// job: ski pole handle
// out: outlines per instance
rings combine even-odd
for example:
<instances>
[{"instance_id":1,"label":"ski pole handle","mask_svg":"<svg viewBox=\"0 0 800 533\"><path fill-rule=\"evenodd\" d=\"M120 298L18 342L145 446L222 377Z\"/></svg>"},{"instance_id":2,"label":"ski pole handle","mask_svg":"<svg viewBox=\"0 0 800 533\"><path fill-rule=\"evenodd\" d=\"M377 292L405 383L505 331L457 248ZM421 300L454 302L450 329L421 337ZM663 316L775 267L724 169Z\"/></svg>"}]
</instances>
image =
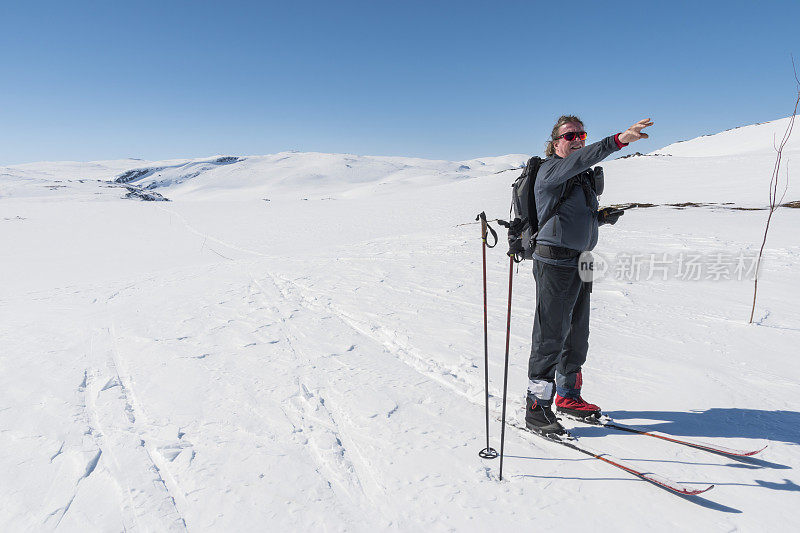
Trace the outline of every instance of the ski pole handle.
<instances>
[{"instance_id":1,"label":"ski pole handle","mask_svg":"<svg viewBox=\"0 0 800 533\"><path fill-rule=\"evenodd\" d=\"M495 247L498 241L497 233L495 231L488 223L486 217L485 212L482 212L476 216L476 221L480 220L481 224L481 231L482 239L488 248L492 248ZM487 238L487 230L491 234L494 241L493 244L489 244Z\"/></svg>"}]
</instances>

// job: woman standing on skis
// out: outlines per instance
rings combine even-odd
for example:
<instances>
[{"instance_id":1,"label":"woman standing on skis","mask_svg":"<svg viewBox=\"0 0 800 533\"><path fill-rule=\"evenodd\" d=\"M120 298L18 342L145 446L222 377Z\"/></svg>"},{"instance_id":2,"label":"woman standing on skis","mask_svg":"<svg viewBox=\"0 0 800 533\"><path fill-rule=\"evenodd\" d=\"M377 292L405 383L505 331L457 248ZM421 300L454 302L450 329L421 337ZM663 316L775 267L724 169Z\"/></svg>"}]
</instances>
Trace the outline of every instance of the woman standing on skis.
<instances>
[{"instance_id":1,"label":"woman standing on skis","mask_svg":"<svg viewBox=\"0 0 800 533\"><path fill-rule=\"evenodd\" d=\"M602 192L602 184L596 183L593 166L630 143L649 136L641 130L653 124L649 119L641 120L623 132L585 146L587 135L582 121L577 116L561 116L554 127L546 149L547 158L543 161L536 177L534 190L538 219L544 221L561 200L557 212L539 230L533 252L533 270L536 283L536 307L528 372L529 383L526 402L526 427L544 435L563 434L564 430L551 409L554 402L558 412L570 416L583 418L601 415L600 407L585 401L581 396L582 378L581 368L587 358L591 283L582 281L579 275L578 256L584 251L592 250L597 242L599 225L615 223L624 212L610 208L598 211L598 194Z\"/></svg>"}]
</instances>

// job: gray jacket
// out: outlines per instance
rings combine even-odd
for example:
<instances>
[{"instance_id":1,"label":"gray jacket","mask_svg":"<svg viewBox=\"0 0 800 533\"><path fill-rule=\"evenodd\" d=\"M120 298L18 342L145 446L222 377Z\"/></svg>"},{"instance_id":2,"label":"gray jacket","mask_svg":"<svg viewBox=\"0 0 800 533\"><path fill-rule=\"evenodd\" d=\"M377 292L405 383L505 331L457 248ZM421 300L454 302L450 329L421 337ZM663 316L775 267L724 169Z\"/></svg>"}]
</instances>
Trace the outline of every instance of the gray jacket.
<instances>
[{"instance_id":1,"label":"gray jacket","mask_svg":"<svg viewBox=\"0 0 800 533\"><path fill-rule=\"evenodd\" d=\"M590 189L575 186L556 214L540 230L537 237L537 244L562 247L580 251L592 250L596 246L598 238L598 196ZM565 158L554 155L543 162L538 172L534 187L538 219L543 220L552 211L564 191L564 186L570 178L586 171L622 147L612 135L572 153ZM557 265L577 265L577 259L567 260L556 260L543 258L534 253L534 259Z\"/></svg>"}]
</instances>

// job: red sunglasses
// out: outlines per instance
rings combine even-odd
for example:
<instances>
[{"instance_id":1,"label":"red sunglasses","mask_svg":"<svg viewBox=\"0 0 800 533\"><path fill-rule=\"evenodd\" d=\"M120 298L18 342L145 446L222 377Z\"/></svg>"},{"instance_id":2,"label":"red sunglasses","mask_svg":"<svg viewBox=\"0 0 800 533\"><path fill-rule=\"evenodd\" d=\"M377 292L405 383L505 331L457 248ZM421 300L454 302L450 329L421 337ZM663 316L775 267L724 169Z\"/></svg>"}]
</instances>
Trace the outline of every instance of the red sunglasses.
<instances>
[{"instance_id":1,"label":"red sunglasses","mask_svg":"<svg viewBox=\"0 0 800 533\"><path fill-rule=\"evenodd\" d=\"M579 132L568 132L558 136L553 140L556 140L563 137L566 141L571 142L577 138L582 141L587 138L587 134L584 130Z\"/></svg>"}]
</instances>

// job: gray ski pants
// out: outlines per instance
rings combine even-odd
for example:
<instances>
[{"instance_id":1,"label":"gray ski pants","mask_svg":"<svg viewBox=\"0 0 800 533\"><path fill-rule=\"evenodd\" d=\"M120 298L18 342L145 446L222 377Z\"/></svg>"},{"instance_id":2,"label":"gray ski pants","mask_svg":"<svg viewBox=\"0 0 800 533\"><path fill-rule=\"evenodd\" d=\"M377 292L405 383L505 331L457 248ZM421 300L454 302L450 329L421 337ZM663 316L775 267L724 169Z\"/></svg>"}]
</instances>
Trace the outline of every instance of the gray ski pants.
<instances>
[{"instance_id":1,"label":"gray ski pants","mask_svg":"<svg viewBox=\"0 0 800 533\"><path fill-rule=\"evenodd\" d=\"M581 368L586 359L588 348L590 301L591 286L580 279L577 267L556 266L533 259L533 271L536 282L536 306L528 371L530 383L555 382L556 392L563 397L576 397L580 395L581 381ZM552 398L538 398L547 402ZM552 384L548 389L552 392Z\"/></svg>"}]
</instances>

